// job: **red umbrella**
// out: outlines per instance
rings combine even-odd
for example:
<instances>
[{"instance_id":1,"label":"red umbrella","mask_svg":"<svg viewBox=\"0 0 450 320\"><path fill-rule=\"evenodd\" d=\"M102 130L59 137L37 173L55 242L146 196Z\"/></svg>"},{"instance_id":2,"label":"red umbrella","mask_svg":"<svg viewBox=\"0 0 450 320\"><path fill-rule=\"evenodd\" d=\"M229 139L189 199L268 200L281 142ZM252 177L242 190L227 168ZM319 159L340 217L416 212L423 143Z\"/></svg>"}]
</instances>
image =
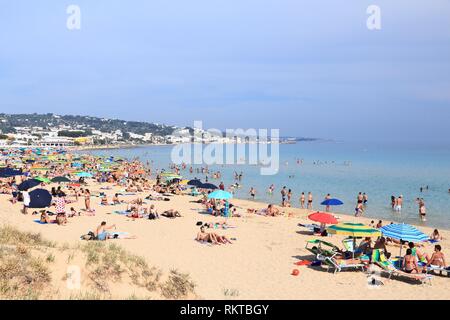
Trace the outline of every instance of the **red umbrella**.
<instances>
[{"instance_id":1,"label":"red umbrella","mask_svg":"<svg viewBox=\"0 0 450 320\"><path fill-rule=\"evenodd\" d=\"M310 220L318 222L324 224L338 224L338 220L332 215L328 213L322 212L317 212L310 214L308 217Z\"/></svg>"}]
</instances>

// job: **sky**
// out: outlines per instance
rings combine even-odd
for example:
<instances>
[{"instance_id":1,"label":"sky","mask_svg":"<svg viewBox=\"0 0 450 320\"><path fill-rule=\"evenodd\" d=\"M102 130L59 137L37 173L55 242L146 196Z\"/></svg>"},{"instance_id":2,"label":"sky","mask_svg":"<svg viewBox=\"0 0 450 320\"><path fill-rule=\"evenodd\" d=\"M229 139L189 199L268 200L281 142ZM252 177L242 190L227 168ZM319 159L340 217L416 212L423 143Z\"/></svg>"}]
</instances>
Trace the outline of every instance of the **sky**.
<instances>
[{"instance_id":1,"label":"sky","mask_svg":"<svg viewBox=\"0 0 450 320\"><path fill-rule=\"evenodd\" d=\"M189 126L196 120L201 120L205 129L263 128L280 130L280 135L359 141L450 141L450 0L423 1L419 0L313 0L134 0L130 1L98 0L70 0L10 1L0 0L0 112L75 114ZM369 5L379 5L381 17L381 30L369 30L365 24L370 15L366 12ZM73 4L80 7L80 30L67 29L67 7Z\"/></svg>"}]
</instances>

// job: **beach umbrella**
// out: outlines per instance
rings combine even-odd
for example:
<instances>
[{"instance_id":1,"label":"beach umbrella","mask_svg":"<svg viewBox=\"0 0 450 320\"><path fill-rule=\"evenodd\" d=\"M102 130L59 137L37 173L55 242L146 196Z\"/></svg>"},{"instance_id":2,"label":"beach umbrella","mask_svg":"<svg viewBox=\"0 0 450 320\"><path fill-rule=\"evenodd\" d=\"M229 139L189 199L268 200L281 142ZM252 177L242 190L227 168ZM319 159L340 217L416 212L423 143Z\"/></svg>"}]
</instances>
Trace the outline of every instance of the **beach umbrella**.
<instances>
[{"instance_id":1,"label":"beach umbrella","mask_svg":"<svg viewBox=\"0 0 450 320\"><path fill-rule=\"evenodd\" d=\"M41 181L34 179L31 179L27 180L18 185L18 190L20 191L24 191L34 187L40 185Z\"/></svg>"},{"instance_id":2,"label":"beach umbrella","mask_svg":"<svg viewBox=\"0 0 450 320\"><path fill-rule=\"evenodd\" d=\"M328 206L332 206L343 205L343 202L341 200L332 198L333 199L328 199L323 201L321 204L322 205Z\"/></svg>"},{"instance_id":3,"label":"beach umbrella","mask_svg":"<svg viewBox=\"0 0 450 320\"><path fill-rule=\"evenodd\" d=\"M383 235L387 237L401 241L417 243L428 241L429 237L425 234L413 226L406 224L402 223L400 224L392 224L384 226L380 229ZM402 244L400 244L400 258L401 256L402 248Z\"/></svg>"},{"instance_id":4,"label":"beach umbrella","mask_svg":"<svg viewBox=\"0 0 450 320\"><path fill-rule=\"evenodd\" d=\"M429 237L413 226L407 224L401 223L403 224L392 224L381 227L381 231L384 236L388 237L402 241L405 241L417 243L427 241Z\"/></svg>"},{"instance_id":5,"label":"beach umbrella","mask_svg":"<svg viewBox=\"0 0 450 320\"><path fill-rule=\"evenodd\" d=\"M91 178L94 176L90 173L86 172L80 172L75 175L79 177Z\"/></svg>"},{"instance_id":6,"label":"beach umbrella","mask_svg":"<svg viewBox=\"0 0 450 320\"><path fill-rule=\"evenodd\" d=\"M23 173L21 170L17 170L10 168L7 167L7 168L0 169L0 178L7 178L20 175L23 175Z\"/></svg>"},{"instance_id":7,"label":"beach umbrella","mask_svg":"<svg viewBox=\"0 0 450 320\"><path fill-rule=\"evenodd\" d=\"M182 180L179 182L181 186L182 185L187 185L189 181L190 180L185 179L183 180Z\"/></svg>"},{"instance_id":8,"label":"beach umbrella","mask_svg":"<svg viewBox=\"0 0 450 320\"><path fill-rule=\"evenodd\" d=\"M338 224L338 220L332 215L328 213L322 212L317 212L310 214L308 217L310 220L318 222L322 224Z\"/></svg>"},{"instance_id":9,"label":"beach umbrella","mask_svg":"<svg viewBox=\"0 0 450 320\"><path fill-rule=\"evenodd\" d=\"M50 179L43 177L36 177L35 179L41 182L46 183L50 183L51 181Z\"/></svg>"},{"instance_id":10,"label":"beach umbrella","mask_svg":"<svg viewBox=\"0 0 450 320\"><path fill-rule=\"evenodd\" d=\"M344 235L352 237L377 237L381 236L381 231L377 229L367 226L361 223L339 223L341 224L334 225L327 228L327 232L331 234Z\"/></svg>"},{"instance_id":11,"label":"beach umbrella","mask_svg":"<svg viewBox=\"0 0 450 320\"><path fill-rule=\"evenodd\" d=\"M197 179L192 179L194 180L189 180L187 183L187 185L193 186L197 186L197 187L203 184L202 183L201 181Z\"/></svg>"},{"instance_id":12,"label":"beach umbrella","mask_svg":"<svg viewBox=\"0 0 450 320\"><path fill-rule=\"evenodd\" d=\"M34 190L29 193L30 197L30 203L29 208L42 208L49 207L51 203L52 197L48 190L42 189L37 189L35 190Z\"/></svg>"},{"instance_id":13,"label":"beach umbrella","mask_svg":"<svg viewBox=\"0 0 450 320\"><path fill-rule=\"evenodd\" d=\"M234 196L229 192L221 190L215 190L208 195L208 199L220 199L227 200L232 198Z\"/></svg>"},{"instance_id":14,"label":"beach umbrella","mask_svg":"<svg viewBox=\"0 0 450 320\"><path fill-rule=\"evenodd\" d=\"M205 189L210 189L215 190L213 189L217 189L219 188L215 185L210 183L205 183L200 185L199 184L198 188Z\"/></svg>"},{"instance_id":15,"label":"beach umbrella","mask_svg":"<svg viewBox=\"0 0 450 320\"><path fill-rule=\"evenodd\" d=\"M334 225L327 228L327 232L330 234L344 235L353 238L353 248L356 248L356 237L377 237L381 236L381 232L377 229L372 228L361 223L339 223L341 224ZM354 250L352 253L354 259Z\"/></svg>"},{"instance_id":16,"label":"beach umbrella","mask_svg":"<svg viewBox=\"0 0 450 320\"><path fill-rule=\"evenodd\" d=\"M51 179L51 182L58 183L67 182L71 182L71 180L66 177L62 176L58 176L60 177L53 177L55 178Z\"/></svg>"}]
</instances>

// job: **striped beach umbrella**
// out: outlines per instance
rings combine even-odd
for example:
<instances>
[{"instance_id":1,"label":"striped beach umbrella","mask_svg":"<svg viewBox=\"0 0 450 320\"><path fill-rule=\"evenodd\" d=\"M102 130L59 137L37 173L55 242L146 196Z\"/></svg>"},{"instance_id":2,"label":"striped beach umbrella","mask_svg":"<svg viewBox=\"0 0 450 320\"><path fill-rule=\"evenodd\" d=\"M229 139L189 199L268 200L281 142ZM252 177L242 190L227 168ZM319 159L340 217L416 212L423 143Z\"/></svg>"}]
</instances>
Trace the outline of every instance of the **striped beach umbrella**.
<instances>
[{"instance_id":1,"label":"striped beach umbrella","mask_svg":"<svg viewBox=\"0 0 450 320\"><path fill-rule=\"evenodd\" d=\"M381 236L380 230L372 228L361 223L339 223L341 224L334 225L327 228L327 232L331 234L344 235L352 237L376 237Z\"/></svg>"},{"instance_id":2,"label":"striped beach umbrella","mask_svg":"<svg viewBox=\"0 0 450 320\"><path fill-rule=\"evenodd\" d=\"M401 223L403 224L392 224L381 227L381 231L384 236L395 239L405 241L417 243L423 242L428 240L429 238L428 236L413 226L407 224Z\"/></svg>"},{"instance_id":3,"label":"striped beach umbrella","mask_svg":"<svg viewBox=\"0 0 450 320\"><path fill-rule=\"evenodd\" d=\"M402 241L417 243L428 241L429 237L413 226L406 224L403 223L399 224L392 224L381 227L381 231L385 237L387 237ZM402 244L400 244L400 251L399 256L402 257Z\"/></svg>"}]
</instances>

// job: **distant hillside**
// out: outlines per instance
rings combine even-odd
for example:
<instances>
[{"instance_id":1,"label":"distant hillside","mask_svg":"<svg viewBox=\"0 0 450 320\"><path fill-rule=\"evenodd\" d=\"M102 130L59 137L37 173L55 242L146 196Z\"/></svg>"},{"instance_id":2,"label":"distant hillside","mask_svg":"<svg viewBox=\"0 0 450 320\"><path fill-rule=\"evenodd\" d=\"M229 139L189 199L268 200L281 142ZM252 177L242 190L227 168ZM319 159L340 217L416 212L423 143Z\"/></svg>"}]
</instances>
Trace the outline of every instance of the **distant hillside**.
<instances>
[{"instance_id":1,"label":"distant hillside","mask_svg":"<svg viewBox=\"0 0 450 320\"><path fill-rule=\"evenodd\" d=\"M145 122L131 121L127 121L115 119L108 119L88 116L56 115L50 113L46 114L8 114L0 113L0 131L4 133L15 133L14 127L39 127L48 128L62 126L67 126L71 128L84 129L94 129L103 132L113 132L117 130L124 132L130 132L136 134L143 135L147 133L152 133L153 135L164 136L172 134L176 127Z\"/></svg>"}]
</instances>

